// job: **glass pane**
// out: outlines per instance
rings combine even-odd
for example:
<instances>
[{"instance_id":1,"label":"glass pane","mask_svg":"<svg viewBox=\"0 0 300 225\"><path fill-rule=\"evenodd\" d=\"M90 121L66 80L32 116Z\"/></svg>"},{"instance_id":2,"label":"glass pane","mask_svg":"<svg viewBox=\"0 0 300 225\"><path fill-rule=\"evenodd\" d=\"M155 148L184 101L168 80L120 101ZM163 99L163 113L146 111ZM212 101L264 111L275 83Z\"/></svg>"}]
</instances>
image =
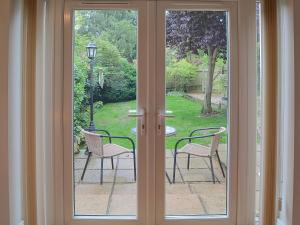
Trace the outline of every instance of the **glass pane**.
<instances>
[{"instance_id":1,"label":"glass pane","mask_svg":"<svg viewBox=\"0 0 300 225\"><path fill-rule=\"evenodd\" d=\"M166 135L165 142L166 164L166 203L165 207L166 216L191 215L227 215L227 166L229 123L227 117L229 103L228 92L229 83L228 32L228 13L224 11L167 10L165 14L166 22L166 63L165 67L166 75L166 110L175 116L166 120Z\"/></svg>"},{"instance_id":2,"label":"glass pane","mask_svg":"<svg viewBox=\"0 0 300 225\"><path fill-rule=\"evenodd\" d=\"M128 110L136 109L137 77L137 11L131 10L99 10L74 10L73 27L73 94L74 162L74 215L103 215L107 216L114 215L137 216L137 188L135 176L136 136L136 119L128 117Z\"/></svg>"}]
</instances>

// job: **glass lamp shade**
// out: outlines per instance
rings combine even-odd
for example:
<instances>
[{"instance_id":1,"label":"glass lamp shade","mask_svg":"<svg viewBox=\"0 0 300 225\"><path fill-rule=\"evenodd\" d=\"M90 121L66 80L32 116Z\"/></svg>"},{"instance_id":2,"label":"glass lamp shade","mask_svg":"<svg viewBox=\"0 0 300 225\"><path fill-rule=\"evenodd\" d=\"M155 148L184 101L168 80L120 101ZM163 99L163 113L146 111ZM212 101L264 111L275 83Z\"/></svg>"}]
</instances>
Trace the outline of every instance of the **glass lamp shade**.
<instances>
[{"instance_id":1,"label":"glass lamp shade","mask_svg":"<svg viewBox=\"0 0 300 225\"><path fill-rule=\"evenodd\" d=\"M96 55L96 50L97 48L95 44L93 43L89 43L86 47L87 53L87 57L90 59L94 59Z\"/></svg>"}]
</instances>

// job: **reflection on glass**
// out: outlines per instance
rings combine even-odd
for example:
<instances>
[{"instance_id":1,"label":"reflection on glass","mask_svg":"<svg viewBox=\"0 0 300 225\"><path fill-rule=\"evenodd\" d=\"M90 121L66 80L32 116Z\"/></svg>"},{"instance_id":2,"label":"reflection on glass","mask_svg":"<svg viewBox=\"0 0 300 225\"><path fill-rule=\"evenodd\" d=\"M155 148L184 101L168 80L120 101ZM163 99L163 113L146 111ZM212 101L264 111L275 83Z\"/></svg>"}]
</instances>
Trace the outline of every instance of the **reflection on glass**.
<instances>
[{"instance_id":1,"label":"reflection on glass","mask_svg":"<svg viewBox=\"0 0 300 225\"><path fill-rule=\"evenodd\" d=\"M166 121L167 128L177 130L165 138L166 165L166 200L165 211L167 216L180 215L222 215L227 214L227 181L228 129L227 112L229 103L228 92L228 82L229 78L228 67L228 13L224 11L202 11L170 10L165 13L166 23L166 109L172 111L175 117Z\"/></svg>"},{"instance_id":2,"label":"reflection on glass","mask_svg":"<svg viewBox=\"0 0 300 225\"><path fill-rule=\"evenodd\" d=\"M73 167L74 178L74 214L78 215L115 216L119 215L136 216L137 210L136 165L137 144L136 135L133 131L136 126L136 119L128 117L128 109L136 109L136 82L137 72L136 68L137 24L137 12L132 10L74 10L73 39L73 111L74 157Z\"/></svg>"}]
</instances>

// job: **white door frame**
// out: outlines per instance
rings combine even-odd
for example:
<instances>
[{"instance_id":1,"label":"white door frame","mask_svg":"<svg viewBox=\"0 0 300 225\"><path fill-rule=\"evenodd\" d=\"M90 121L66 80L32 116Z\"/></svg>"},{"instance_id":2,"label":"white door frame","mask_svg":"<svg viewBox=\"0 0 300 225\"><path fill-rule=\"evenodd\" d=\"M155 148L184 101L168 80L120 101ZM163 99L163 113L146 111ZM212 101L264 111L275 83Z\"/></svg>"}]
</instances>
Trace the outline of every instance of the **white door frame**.
<instances>
[{"instance_id":1,"label":"white door frame","mask_svg":"<svg viewBox=\"0 0 300 225\"><path fill-rule=\"evenodd\" d=\"M252 170L255 166L255 151L252 150L255 145L255 43L255 18L248 19L247 15L253 16L253 4L255 10L255 0L223 1L195 1L183 2L189 8L199 4L206 8L220 6L227 8L231 13L231 17L235 17L235 23L230 25L232 34L231 59L233 63L232 73L237 79L231 82L232 88L231 101L238 101L238 105L231 110L231 116L238 115L237 121L231 124L232 137L238 137L238 141L230 143L233 149L230 159L232 162L230 171L231 181L229 200L232 204L229 209L229 218L215 217L198 220L164 220L163 205L164 187L164 156L161 157L164 152L164 139L156 133L157 112L164 109L164 100L161 92L154 96L149 95L151 90L164 91L164 79L161 75L163 69L161 62L163 55L162 48L153 48L156 44L161 45L158 38L161 27L156 27L155 21L161 21L159 13L162 7L171 1L147 1L139 0L125 1L121 0L112 4L107 1L87 1L84 5L79 1L71 0L66 2L64 14L64 79L62 96L53 94L55 98L63 98L63 134L59 124L55 127L55 131L63 135L64 163L57 168L63 168L64 191L63 206L65 218L65 224L86 224L90 225L97 224L145 224L149 225L160 224L200 224L204 222L208 224L236 224L240 225L251 224L254 219L254 193L255 168L253 174ZM126 8L139 9L144 16L139 18L139 23L143 24L138 32L138 44L144 43L146 47L138 51L139 59L139 78L144 80L138 85L147 83L149 88L140 87L148 99L139 99L140 108L146 108L146 136L139 136L140 149L146 149L139 152L138 161L148 162L138 166L138 195L146 198L139 198L138 205L138 216L137 220L129 218L122 220L107 218L90 217L88 220L80 218L73 219L73 210L70 203L73 201L72 188L72 136L70 133L72 129L72 78L72 32L71 27L72 19L72 9L77 8ZM56 34L56 43L62 42L60 35ZM53 75L60 80L61 73ZM156 4L161 5L156 12ZM157 64L157 70L151 66ZM173 1L178 2L179 6L181 1ZM56 142L55 146L60 145ZM237 91L234 87L238 87Z\"/></svg>"}]
</instances>

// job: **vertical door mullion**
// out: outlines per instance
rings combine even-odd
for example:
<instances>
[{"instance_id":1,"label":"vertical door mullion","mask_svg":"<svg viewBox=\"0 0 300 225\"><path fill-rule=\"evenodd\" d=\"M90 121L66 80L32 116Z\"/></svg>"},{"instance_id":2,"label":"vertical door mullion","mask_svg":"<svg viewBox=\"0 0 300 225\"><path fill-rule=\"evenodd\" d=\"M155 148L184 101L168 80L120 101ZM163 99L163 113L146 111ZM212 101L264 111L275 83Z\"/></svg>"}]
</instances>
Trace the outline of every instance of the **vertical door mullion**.
<instances>
[{"instance_id":1,"label":"vertical door mullion","mask_svg":"<svg viewBox=\"0 0 300 225\"><path fill-rule=\"evenodd\" d=\"M157 16L156 25L157 29L156 40L156 47L157 51L156 58L156 88L157 86L156 95L157 107L156 112L158 117L160 113L165 113L165 10L161 2L157 2ZM165 139L164 135L165 131L165 121L162 117L161 122L162 127L160 133L156 132L156 165L155 169L156 175L156 224L162 224L165 213L165 158ZM157 121L161 118L157 117Z\"/></svg>"},{"instance_id":2,"label":"vertical door mullion","mask_svg":"<svg viewBox=\"0 0 300 225\"><path fill-rule=\"evenodd\" d=\"M147 209L146 224L149 225L156 225L155 217L156 219L156 200L155 196L156 190L156 173L155 175L156 161L155 151L156 135L156 96L155 94L157 90L156 83L157 76L156 75L156 54L157 56L156 47L156 1L146 1L147 7L147 76L147 86L148 90L146 96L147 94L147 156L144 162L147 166L147 170L146 177L147 181L146 190Z\"/></svg>"}]
</instances>

